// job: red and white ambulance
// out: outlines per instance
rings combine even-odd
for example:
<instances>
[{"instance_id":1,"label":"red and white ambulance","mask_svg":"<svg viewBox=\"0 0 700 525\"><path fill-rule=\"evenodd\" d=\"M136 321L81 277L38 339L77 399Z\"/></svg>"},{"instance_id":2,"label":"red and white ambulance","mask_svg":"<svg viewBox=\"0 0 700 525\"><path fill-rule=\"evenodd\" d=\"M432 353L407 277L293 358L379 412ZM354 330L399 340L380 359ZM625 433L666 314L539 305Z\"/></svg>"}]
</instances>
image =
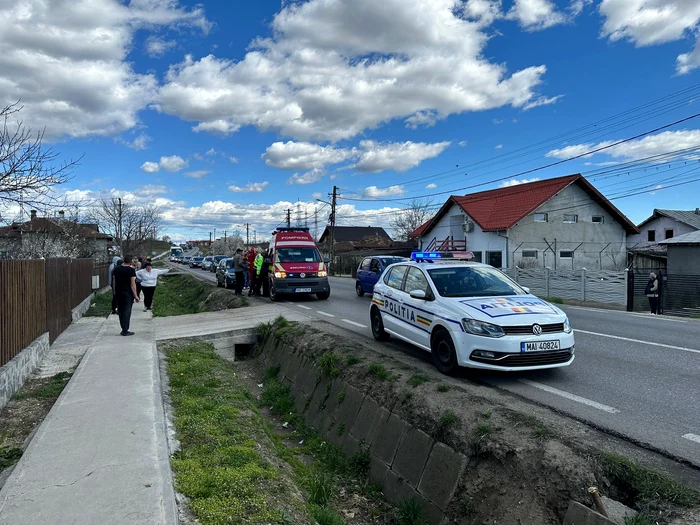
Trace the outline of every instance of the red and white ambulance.
<instances>
[{"instance_id":1,"label":"red and white ambulance","mask_svg":"<svg viewBox=\"0 0 700 525\"><path fill-rule=\"evenodd\" d=\"M269 275L270 283L270 297L273 302L287 295L314 294L321 300L329 299L330 291L327 269L328 259L324 261L308 228L280 228L273 233L270 248L271 266Z\"/></svg>"}]
</instances>

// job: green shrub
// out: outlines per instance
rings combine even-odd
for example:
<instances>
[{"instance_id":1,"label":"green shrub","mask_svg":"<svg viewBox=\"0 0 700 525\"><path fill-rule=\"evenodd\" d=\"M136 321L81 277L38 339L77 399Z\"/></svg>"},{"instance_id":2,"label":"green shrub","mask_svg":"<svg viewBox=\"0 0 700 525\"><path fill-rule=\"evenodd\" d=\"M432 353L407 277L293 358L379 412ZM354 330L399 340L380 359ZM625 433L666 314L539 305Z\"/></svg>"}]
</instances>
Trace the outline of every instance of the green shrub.
<instances>
[{"instance_id":1,"label":"green shrub","mask_svg":"<svg viewBox=\"0 0 700 525\"><path fill-rule=\"evenodd\" d=\"M386 368L382 364L373 363L368 366L368 372L379 380L384 381L390 378L390 375Z\"/></svg>"},{"instance_id":2,"label":"green shrub","mask_svg":"<svg viewBox=\"0 0 700 525\"><path fill-rule=\"evenodd\" d=\"M396 518L399 525L428 525L428 521L423 516L422 508L419 502L413 498L405 499L398 504L396 511Z\"/></svg>"}]
</instances>

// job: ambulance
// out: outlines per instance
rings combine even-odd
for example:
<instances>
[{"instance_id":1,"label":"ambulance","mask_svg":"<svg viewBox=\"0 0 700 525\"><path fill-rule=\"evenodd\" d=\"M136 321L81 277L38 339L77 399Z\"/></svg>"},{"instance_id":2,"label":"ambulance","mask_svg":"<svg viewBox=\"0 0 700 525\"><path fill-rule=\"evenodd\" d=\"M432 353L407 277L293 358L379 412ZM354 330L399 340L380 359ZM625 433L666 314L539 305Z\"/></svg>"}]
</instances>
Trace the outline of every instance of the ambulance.
<instances>
[{"instance_id":1,"label":"ambulance","mask_svg":"<svg viewBox=\"0 0 700 525\"><path fill-rule=\"evenodd\" d=\"M330 287L328 279L328 259L323 259L308 228L280 228L273 232L270 248L271 265L269 275L269 294L272 301L276 302L287 296L293 296L313 294L320 300L327 300L330 295Z\"/></svg>"}]
</instances>

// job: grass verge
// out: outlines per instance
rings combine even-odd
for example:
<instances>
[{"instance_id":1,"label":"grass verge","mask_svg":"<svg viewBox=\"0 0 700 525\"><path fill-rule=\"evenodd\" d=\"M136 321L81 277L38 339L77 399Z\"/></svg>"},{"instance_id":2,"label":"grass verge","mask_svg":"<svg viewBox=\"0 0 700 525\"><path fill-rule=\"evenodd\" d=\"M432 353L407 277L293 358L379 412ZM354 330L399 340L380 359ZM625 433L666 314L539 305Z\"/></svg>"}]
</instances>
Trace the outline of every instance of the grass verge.
<instances>
[{"instance_id":1,"label":"grass verge","mask_svg":"<svg viewBox=\"0 0 700 525\"><path fill-rule=\"evenodd\" d=\"M216 355L212 346L204 343L195 343L167 351L167 364L176 431L181 447L172 460L177 489L190 498L189 506L202 525L216 525L234 523L284 523L285 513L278 497L272 499L271 494L283 494L285 490L279 471L262 456L260 443L266 439L265 422L248 392L237 384L229 364Z\"/></svg>"},{"instance_id":2,"label":"grass verge","mask_svg":"<svg viewBox=\"0 0 700 525\"><path fill-rule=\"evenodd\" d=\"M153 317L164 317L199 313L205 311L215 311L227 309L233 309L248 306L248 302L246 298L234 296L234 294L203 282L190 275L174 275L170 276L166 275L160 277L153 303Z\"/></svg>"},{"instance_id":3,"label":"grass verge","mask_svg":"<svg viewBox=\"0 0 700 525\"><path fill-rule=\"evenodd\" d=\"M607 475L611 477L617 485L625 490L630 500L635 503L670 502L685 507L689 507L700 504L700 494L694 490L683 485L663 474L641 467L628 459L614 454L603 454L602 459L602 464Z\"/></svg>"},{"instance_id":4,"label":"grass verge","mask_svg":"<svg viewBox=\"0 0 700 525\"><path fill-rule=\"evenodd\" d=\"M94 297L90 307L84 315L87 317L106 317L111 313L112 301L112 293L110 288L106 291L97 293Z\"/></svg>"}]
</instances>

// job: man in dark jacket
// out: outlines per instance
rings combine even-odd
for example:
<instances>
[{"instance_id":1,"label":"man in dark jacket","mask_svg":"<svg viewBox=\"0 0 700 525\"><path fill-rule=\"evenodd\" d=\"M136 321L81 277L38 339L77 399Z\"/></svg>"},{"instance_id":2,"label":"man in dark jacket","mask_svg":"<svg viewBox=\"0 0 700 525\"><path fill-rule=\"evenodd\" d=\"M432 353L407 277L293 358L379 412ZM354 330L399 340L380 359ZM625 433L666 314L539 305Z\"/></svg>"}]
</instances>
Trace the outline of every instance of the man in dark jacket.
<instances>
[{"instance_id":1,"label":"man in dark jacket","mask_svg":"<svg viewBox=\"0 0 700 525\"><path fill-rule=\"evenodd\" d=\"M271 266L272 262L270 256L266 255L264 258L260 274L259 282L262 287L262 295L269 298L269 270ZM260 295L260 289L258 289L256 294Z\"/></svg>"},{"instance_id":2,"label":"man in dark jacket","mask_svg":"<svg viewBox=\"0 0 700 525\"><path fill-rule=\"evenodd\" d=\"M236 282L235 283L235 295L242 296L242 294L244 283L244 270L245 272L243 261L242 248L237 248L235 254L233 257L233 267L235 275Z\"/></svg>"},{"instance_id":3,"label":"man in dark jacket","mask_svg":"<svg viewBox=\"0 0 700 525\"><path fill-rule=\"evenodd\" d=\"M115 295L117 296L119 317L122 336L129 336L135 334L129 331L133 302L139 302L140 300L137 294L136 285L136 272L132 265L132 260L130 256L125 256L123 264L114 269L113 275Z\"/></svg>"}]
</instances>

